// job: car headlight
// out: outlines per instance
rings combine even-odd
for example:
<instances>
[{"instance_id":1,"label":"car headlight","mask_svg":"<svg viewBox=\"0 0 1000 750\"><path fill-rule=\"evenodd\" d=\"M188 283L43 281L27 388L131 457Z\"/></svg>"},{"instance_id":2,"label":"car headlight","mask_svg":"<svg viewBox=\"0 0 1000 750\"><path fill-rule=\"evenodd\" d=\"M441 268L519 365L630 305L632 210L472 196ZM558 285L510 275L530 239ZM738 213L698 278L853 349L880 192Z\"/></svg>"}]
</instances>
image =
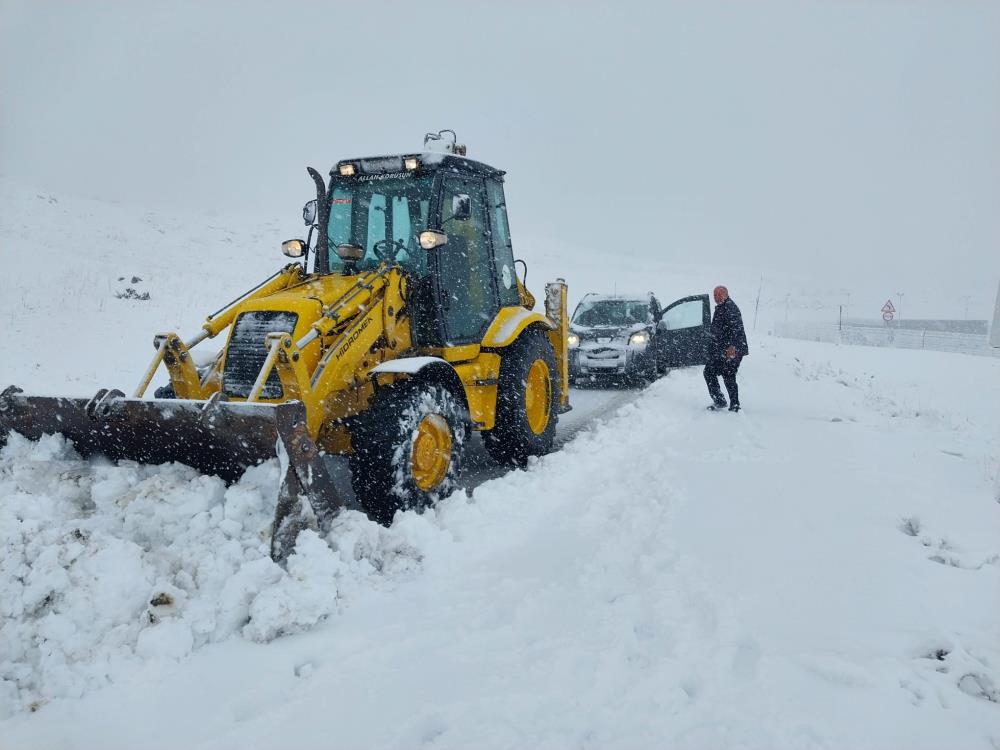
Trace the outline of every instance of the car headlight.
<instances>
[{"instance_id":1,"label":"car headlight","mask_svg":"<svg viewBox=\"0 0 1000 750\"><path fill-rule=\"evenodd\" d=\"M642 345L646 344L648 340L648 336L646 332L642 331L633 333L629 339L629 345Z\"/></svg>"},{"instance_id":2,"label":"car headlight","mask_svg":"<svg viewBox=\"0 0 1000 750\"><path fill-rule=\"evenodd\" d=\"M579 336L573 333L569 333L567 337L568 348L574 348L578 346L580 341Z\"/></svg>"}]
</instances>

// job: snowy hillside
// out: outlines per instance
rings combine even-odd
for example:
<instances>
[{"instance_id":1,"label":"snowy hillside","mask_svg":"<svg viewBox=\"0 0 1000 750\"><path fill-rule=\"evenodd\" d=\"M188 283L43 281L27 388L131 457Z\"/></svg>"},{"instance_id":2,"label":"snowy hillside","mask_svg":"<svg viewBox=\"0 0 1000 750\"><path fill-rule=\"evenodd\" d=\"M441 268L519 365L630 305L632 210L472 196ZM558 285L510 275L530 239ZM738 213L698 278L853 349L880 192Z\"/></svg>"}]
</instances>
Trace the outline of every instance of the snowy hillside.
<instances>
[{"instance_id":1,"label":"snowy hillside","mask_svg":"<svg viewBox=\"0 0 1000 750\"><path fill-rule=\"evenodd\" d=\"M594 420L557 453L448 499L432 512L401 514L389 530L347 512L326 539L304 534L286 572L269 561L266 544L278 469L264 464L231 487L182 467L81 463L59 436L31 444L15 436L0 453L0 732L2 750L43 747L481 747L995 748L1000 746L1000 500L995 493L1000 445L999 359L815 344L755 336L741 372L744 413L706 413L705 385L698 370L673 371L607 417ZM148 361L152 333L172 326L190 333L205 315L276 267L279 240L300 234L293 205L287 221L132 216L127 210L1 185L0 252L18 271L0 278L0 345L19 354L0 363L0 379L38 391L89 395L98 385L132 386ZM662 300L705 291L711 268L663 278L630 270L621 283L655 280ZM535 246L526 255L534 289L568 260L561 250ZM608 277L597 254L574 257L577 288ZM116 298L131 286L150 300Z\"/></svg>"},{"instance_id":2,"label":"snowy hillside","mask_svg":"<svg viewBox=\"0 0 1000 750\"><path fill-rule=\"evenodd\" d=\"M89 396L102 385L132 390L152 356L152 335L172 328L187 336L199 328L206 315L272 273L287 260L278 252L281 240L300 235L301 223L238 216L222 219L150 212L140 213L114 205L31 189L0 179L0 251L6 271L0 281L0 315L4 321L0 341L6 348L28 339L27 356L7 363L0 378L32 391ZM289 210L288 219L295 219L295 210Z\"/></svg>"}]
</instances>

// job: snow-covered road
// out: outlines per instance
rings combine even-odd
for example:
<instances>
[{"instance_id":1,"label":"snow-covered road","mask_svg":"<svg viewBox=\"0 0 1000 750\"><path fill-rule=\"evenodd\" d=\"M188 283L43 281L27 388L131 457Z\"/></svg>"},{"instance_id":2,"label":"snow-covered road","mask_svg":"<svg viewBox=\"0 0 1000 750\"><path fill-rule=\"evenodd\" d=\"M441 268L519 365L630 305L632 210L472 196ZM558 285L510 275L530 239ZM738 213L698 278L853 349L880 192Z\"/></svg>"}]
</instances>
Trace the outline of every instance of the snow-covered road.
<instances>
[{"instance_id":1,"label":"snow-covered road","mask_svg":"<svg viewBox=\"0 0 1000 750\"><path fill-rule=\"evenodd\" d=\"M570 401L572 410L559 416L556 438L556 445L559 450L582 430L611 415L622 406L636 399L640 395L640 390L625 388L575 388L571 389ZM466 450L461 486L469 490L473 489L485 481L503 476L508 471L492 460L486 452L478 435L474 435ZM347 492L349 488L343 487L342 491Z\"/></svg>"}]
</instances>

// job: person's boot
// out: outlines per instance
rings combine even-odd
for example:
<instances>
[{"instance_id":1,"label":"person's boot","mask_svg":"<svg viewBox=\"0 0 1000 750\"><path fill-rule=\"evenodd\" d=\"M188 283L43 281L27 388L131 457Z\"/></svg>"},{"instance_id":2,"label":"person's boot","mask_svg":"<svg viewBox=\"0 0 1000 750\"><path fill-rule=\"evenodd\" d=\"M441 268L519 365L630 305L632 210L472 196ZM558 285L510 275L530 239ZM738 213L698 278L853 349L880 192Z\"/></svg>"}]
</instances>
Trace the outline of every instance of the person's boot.
<instances>
[{"instance_id":1,"label":"person's boot","mask_svg":"<svg viewBox=\"0 0 1000 750\"><path fill-rule=\"evenodd\" d=\"M717 411L724 410L727 406L727 402L723 397L718 399L714 399L712 404L707 407L708 410L713 411Z\"/></svg>"},{"instance_id":2,"label":"person's boot","mask_svg":"<svg viewBox=\"0 0 1000 750\"><path fill-rule=\"evenodd\" d=\"M732 412L739 412L741 408L739 403L734 403L729 406L729 411Z\"/></svg>"}]
</instances>

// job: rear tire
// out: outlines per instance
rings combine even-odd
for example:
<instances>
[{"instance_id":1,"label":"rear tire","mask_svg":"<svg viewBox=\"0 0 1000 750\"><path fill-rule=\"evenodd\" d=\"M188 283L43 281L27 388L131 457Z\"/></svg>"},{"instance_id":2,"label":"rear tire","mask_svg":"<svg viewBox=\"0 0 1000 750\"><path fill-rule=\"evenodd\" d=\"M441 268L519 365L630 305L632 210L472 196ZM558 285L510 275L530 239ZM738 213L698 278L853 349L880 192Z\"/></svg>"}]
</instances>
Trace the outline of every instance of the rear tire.
<instances>
[{"instance_id":1,"label":"rear tire","mask_svg":"<svg viewBox=\"0 0 1000 750\"><path fill-rule=\"evenodd\" d=\"M495 425L493 429L483 432L484 446L492 458L502 465L524 467L530 455L545 455L552 450L558 418L559 382L554 351L548 339L539 329L529 329L503 353L499 377Z\"/></svg>"},{"instance_id":2,"label":"rear tire","mask_svg":"<svg viewBox=\"0 0 1000 750\"><path fill-rule=\"evenodd\" d=\"M410 382L381 389L372 397L368 411L357 417L351 434L353 451L349 459L353 488L358 502L373 521L389 526L397 510L420 509L430 506L456 489L464 446L469 430L469 417L463 404L446 388L438 383Z\"/></svg>"}]
</instances>

